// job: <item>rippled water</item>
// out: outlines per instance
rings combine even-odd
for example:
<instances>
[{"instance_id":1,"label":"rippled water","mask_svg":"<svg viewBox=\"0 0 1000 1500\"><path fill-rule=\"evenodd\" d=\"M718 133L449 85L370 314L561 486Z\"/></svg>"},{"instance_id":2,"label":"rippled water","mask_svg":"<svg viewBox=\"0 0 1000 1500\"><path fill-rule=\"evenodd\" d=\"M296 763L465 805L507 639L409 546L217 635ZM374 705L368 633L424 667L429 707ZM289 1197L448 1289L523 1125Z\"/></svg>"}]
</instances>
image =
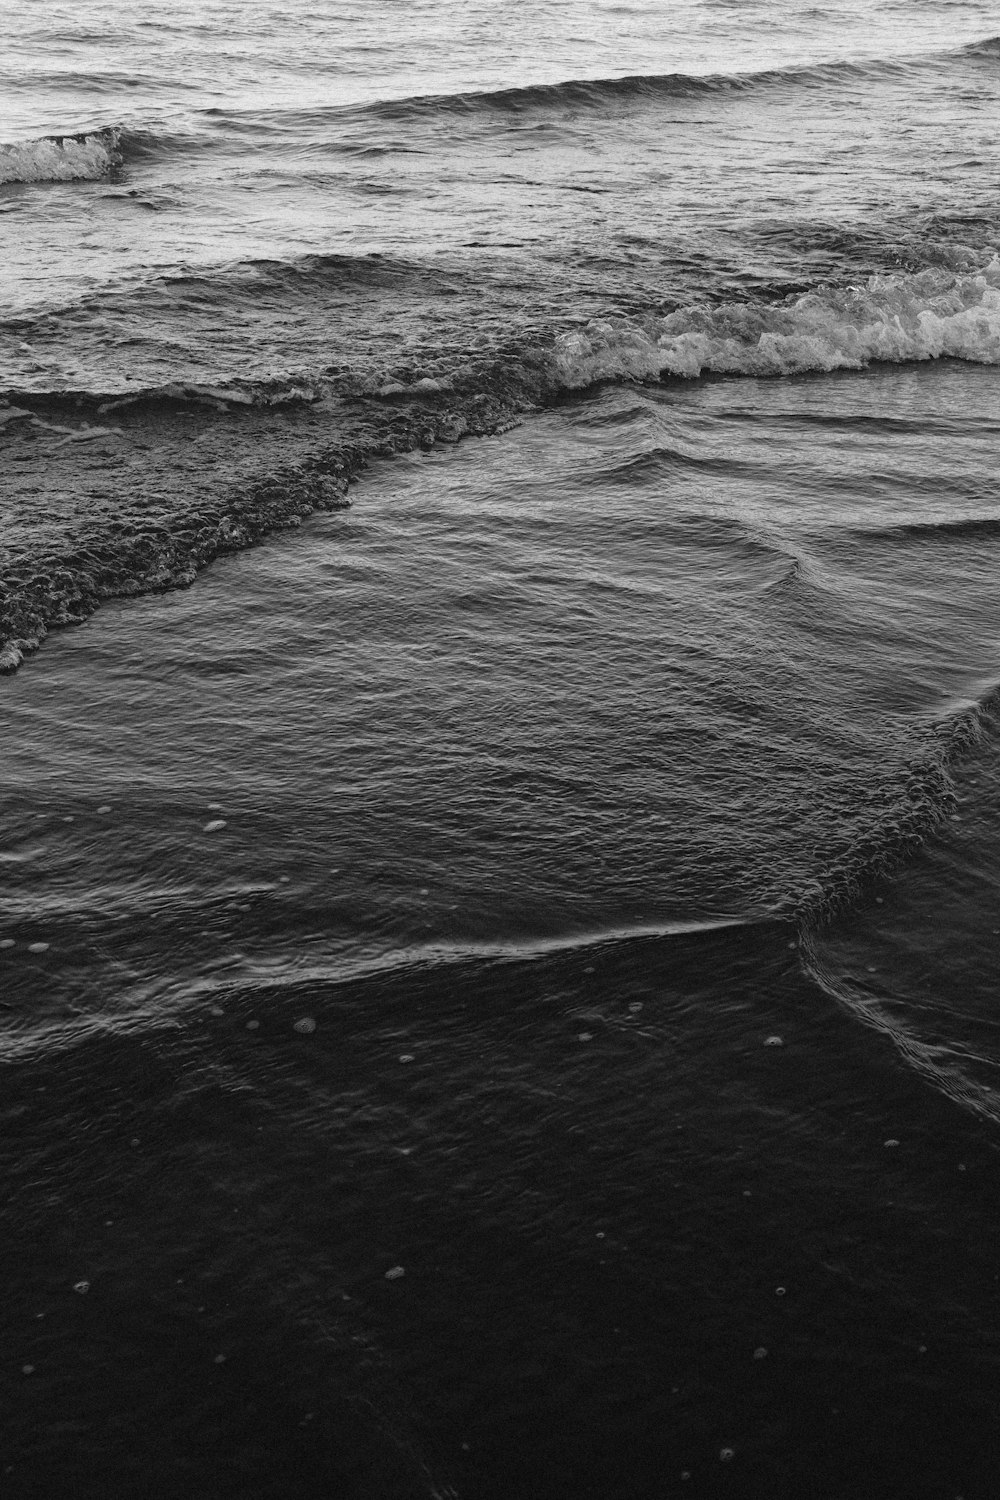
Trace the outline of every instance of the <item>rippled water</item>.
<instances>
[{"instance_id":1,"label":"rippled water","mask_svg":"<svg viewBox=\"0 0 1000 1500\"><path fill-rule=\"evenodd\" d=\"M0 1464L12 1495L278 1497L659 1500L672 1495L992 1500L996 1472L997 848L997 437L1000 427L995 15L984 5L613 4L272 8L256 3L122 16L95 4L19 12L0 71L0 670L0 1033L8 1332Z\"/></svg>"}]
</instances>

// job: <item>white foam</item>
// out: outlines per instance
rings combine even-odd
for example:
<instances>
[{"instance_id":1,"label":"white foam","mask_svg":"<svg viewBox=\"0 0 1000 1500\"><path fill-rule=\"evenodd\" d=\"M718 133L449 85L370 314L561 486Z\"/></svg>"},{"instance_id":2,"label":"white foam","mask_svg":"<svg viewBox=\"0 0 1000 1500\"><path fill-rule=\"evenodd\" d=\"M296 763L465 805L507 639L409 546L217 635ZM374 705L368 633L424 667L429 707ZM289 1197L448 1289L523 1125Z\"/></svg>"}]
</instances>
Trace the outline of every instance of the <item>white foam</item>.
<instances>
[{"instance_id":1,"label":"white foam","mask_svg":"<svg viewBox=\"0 0 1000 1500\"><path fill-rule=\"evenodd\" d=\"M586 329L564 333L556 341L555 362L559 380L569 388L579 388L605 378L647 379L670 375L694 378L706 373L767 377L843 369L860 369L875 361L901 362L951 357L987 364L1000 364L1000 257L971 275L929 270L912 275L874 276L863 286L844 289L823 288L777 304L752 303L689 307L661 318L588 323Z\"/></svg>"},{"instance_id":2,"label":"white foam","mask_svg":"<svg viewBox=\"0 0 1000 1500\"><path fill-rule=\"evenodd\" d=\"M118 133L112 128L84 136L47 137L19 145L0 145L0 183L21 183L78 180L100 180L120 161L117 153Z\"/></svg>"}]
</instances>

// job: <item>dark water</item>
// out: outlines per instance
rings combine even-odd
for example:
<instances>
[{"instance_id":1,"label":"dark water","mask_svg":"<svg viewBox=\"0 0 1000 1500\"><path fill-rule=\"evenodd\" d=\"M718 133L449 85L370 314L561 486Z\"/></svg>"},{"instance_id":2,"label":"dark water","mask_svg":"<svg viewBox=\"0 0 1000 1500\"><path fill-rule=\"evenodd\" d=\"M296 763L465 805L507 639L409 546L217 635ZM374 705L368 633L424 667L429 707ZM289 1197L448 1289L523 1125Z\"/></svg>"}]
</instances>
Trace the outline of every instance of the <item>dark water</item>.
<instances>
[{"instance_id":1,"label":"dark water","mask_svg":"<svg viewBox=\"0 0 1000 1500\"><path fill-rule=\"evenodd\" d=\"M991 1495L998 1393L995 1240L997 770L993 686L995 371L948 364L794 381L610 389L530 420L516 433L381 466L354 489L354 507L224 563L186 592L114 605L57 639L3 689L6 1150L12 1493L45 1495L69 1472L76 1492L217 1495Z\"/></svg>"},{"instance_id":2,"label":"dark water","mask_svg":"<svg viewBox=\"0 0 1000 1500\"><path fill-rule=\"evenodd\" d=\"M870 0L836 8L595 0L317 7L169 5L129 17L94 0L13 17L0 104L0 1012L3 1320L1 1495L178 1500L659 1500L684 1495L760 1500L996 1500L1000 1396L998 1203L1000 871L997 438L1000 434L996 16L986 5Z\"/></svg>"}]
</instances>

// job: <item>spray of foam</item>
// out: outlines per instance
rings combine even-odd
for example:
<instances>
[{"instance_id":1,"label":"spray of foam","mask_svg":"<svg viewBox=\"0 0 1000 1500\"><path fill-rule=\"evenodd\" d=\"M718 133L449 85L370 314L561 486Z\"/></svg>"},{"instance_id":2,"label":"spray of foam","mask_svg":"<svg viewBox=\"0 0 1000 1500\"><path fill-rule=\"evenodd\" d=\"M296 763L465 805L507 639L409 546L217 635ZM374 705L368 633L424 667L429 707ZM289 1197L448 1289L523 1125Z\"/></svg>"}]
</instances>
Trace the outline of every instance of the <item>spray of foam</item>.
<instances>
[{"instance_id":1,"label":"spray of foam","mask_svg":"<svg viewBox=\"0 0 1000 1500\"><path fill-rule=\"evenodd\" d=\"M118 130L112 127L91 134L43 138L19 145L0 145L0 183L20 183L80 180L98 180L120 163Z\"/></svg>"},{"instance_id":2,"label":"spray of foam","mask_svg":"<svg viewBox=\"0 0 1000 1500\"><path fill-rule=\"evenodd\" d=\"M819 289L779 304L746 303L687 308L661 318L591 322L585 330L559 335L554 355L557 375L563 385L576 389L602 379L677 376L694 378L706 373L763 377L842 369L860 369L875 361L903 362L948 356L988 364L1000 364L1000 258L971 274L954 274L935 269L908 276L876 275L862 287Z\"/></svg>"}]
</instances>

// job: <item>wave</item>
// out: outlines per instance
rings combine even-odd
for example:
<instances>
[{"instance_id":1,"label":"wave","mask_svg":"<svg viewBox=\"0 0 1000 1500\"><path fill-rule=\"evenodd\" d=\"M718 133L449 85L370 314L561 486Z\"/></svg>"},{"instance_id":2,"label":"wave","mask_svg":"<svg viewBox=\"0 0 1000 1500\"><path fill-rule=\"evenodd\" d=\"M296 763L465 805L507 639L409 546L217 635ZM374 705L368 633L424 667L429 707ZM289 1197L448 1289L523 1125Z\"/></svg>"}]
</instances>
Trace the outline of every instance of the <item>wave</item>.
<instances>
[{"instance_id":1,"label":"wave","mask_svg":"<svg viewBox=\"0 0 1000 1500\"><path fill-rule=\"evenodd\" d=\"M495 90L419 96L377 102L356 108L357 113L389 120L405 120L425 115L495 113L517 115L537 110L606 108L610 105L661 98L666 99L698 98L715 94L740 93L778 84L820 84L832 77L861 77L901 65L845 62L769 70L745 74L696 74L628 75L610 78L572 79L550 84L511 86Z\"/></svg>"},{"instance_id":2,"label":"wave","mask_svg":"<svg viewBox=\"0 0 1000 1500\"><path fill-rule=\"evenodd\" d=\"M987 736L997 737L1000 714L1000 681L991 676L980 682L973 691L962 697L948 702L934 720L933 731L942 747L945 758L949 762L970 747L981 744Z\"/></svg>"},{"instance_id":3,"label":"wave","mask_svg":"<svg viewBox=\"0 0 1000 1500\"><path fill-rule=\"evenodd\" d=\"M990 38L952 50L884 58L834 60L821 63L804 63L743 73L720 74L633 74L609 78L579 79L452 94L419 95L349 107L343 112L399 121L429 115L521 114L558 109L600 109L636 101L683 99L783 87L816 88L844 82L873 81L901 76L930 67L939 67L965 57L993 57L1000 48L1000 38Z\"/></svg>"},{"instance_id":4,"label":"wave","mask_svg":"<svg viewBox=\"0 0 1000 1500\"><path fill-rule=\"evenodd\" d=\"M121 131L118 126L109 126L92 133L47 136L19 145L0 145L0 184L83 180L96 181L107 176L122 164Z\"/></svg>"},{"instance_id":5,"label":"wave","mask_svg":"<svg viewBox=\"0 0 1000 1500\"><path fill-rule=\"evenodd\" d=\"M752 223L752 243L788 262L788 276L794 279L796 262L803 272L820 261L844 269L835 275L867 276L876 272L909 273L931 268L959 274L976 272L994 256L1000 235L1000 216L995 212L879 215L847 223L814 218L792 220L770 217ZM791 280L775 281L773 297L809 290L823 273L817 271L802 284ZM755 289L756 296L764 295L766 284Z\"/></svg>"},{"instance_id":6,"label":"wave","mask_svg":"<svg viewBox=\"0 0 1000 1500\"><path fill-rule=\"evenodd\" d=\"M195 978L164 975L138 980L117 997L115 1009L81 1010L71 1016L12 1014L0 1022L0 1061L8 1063L70 1050L99 1035L141 1036L174 1031L185 1012L202 1011L210 1003L224 1005L230 1018L256 1014L264 1003L272 1032L290 1033L303 1005L328 1007L345 987L371 986L409 995L421 985L454 991L460 987L484 986L495 972L515 968L526 976L533 970L550 969L564 979L584 966L615 958L623 950L634 950L637 958L657 951L669 952L707 939L750 936L759 942L785 943L786 924L752 916L718 916L588 930L554 937L505 942L431 943L373 954L315 953L281 971L245 958L226 971ZM504 989L504 1003L509 1005L509 989Z\"/></svg>"},{"instance_id":7,"label":"wave","mask_svg":"<svg viewBox=\"0 0 1000 1500\"><path fill-rule=\"evenodd\" d=\"M956 808L957 800L952 773L966 755L989 737L996 738L1000 701L1000 682L989 677L968 695L941 706L918 730L899 777L888 787L881 810L873 809L873 819L863 834L820 874L813 890L775 913L796 922L806 936L841 911L856 904L873 881L891 876L905 859L913 855Z\"/></svg>"},{"instance_id":8,"label":"wave","mask_svg":"<svg viewBox=\"0 0 1000 1500\"><path fill-rule=\"evenodd\" d=\"M286 125L358 117L400 121L435 115L516 115L556 109L597 110L629 103L743 93L777 87L823 87L834 83L895 77L963 58L993 58L1000 54L1000 37L989 37L950 51L885 58L841 60L730 74L634 74L446 94L420 95L353 105L279 111L278 116ZM178 147L178 137L110 124L93 131L50 134L28 142L0 145L0 184L102 179L130 160L162 157ZM208 108L203 114L241 129L255 126L273 130L275 118L265 123L259 113ZM417 149L412 143L394 142L390 147L375 143L343 144L343 151L364 155ZM212 149L211 135L184 137L185 149Z\"/></svg>"},{"instance_id":9,"label":"wave","mask_svg":"<svg viewBox=\"0 0 1000 1500\"><path fill-rule=\"evenodd\" d=\"M49 431L62 432L70 439L81 441L98 434L98 429L78 425L81 417L103 417L132 408L206 407L219 412L228 412L233 408L273 408L315 403L323 398L322 388L310 380L275 376L256 380L237 377L218 383L176 382L103 391L91 388L60 387L58 391L40 392L11 386L0 388L0 431L22 420ZM47 427L46 416L63 414L72 411L75 425L70 427ZM58 409L51 413L46 410L51 407Z\"/></svg>"},{"instance_id":10,"label":"wave","mask_svg":"<svg viewBox=\"0 0 1000 1500\"><path fill-rule=\"evenodd\" d=\"M952 540L958 542L986 539L992 540L1000 536L1000 516L982 516L912 522L901 522L890 526L852 528L853 534L867 541L887 541L893 543L912 541L933 543Z\"/></svg>"},{"instance_id":11,"label":"wave","mask_svg":"<svg viewBox=\"0 0 1000 1500\"><path fill-rule=\"evenodd\" d=\"M44 136L28 142L0 145L0 184L72 181L98 181L112 176L129 163L165 158L180 149L187 151L204 150L209 143L202 137L127 127L115 122L93 131Z\"/></svg>"},{"instance_id":12,"label":"wave","mask_svg":"<svg viewBox=\"0 0 1000 1500\"><path fill-rule=\"evenodd\" d=\"M655 282L638 284L628 266L617 267L620 278L552 296L544 287L512 280L498 268L378 254L306 253L286 259L255 259L183 271L93 292L70 304L0 318L0 338L9 337L6 379L0 393L17 402L29 395L104 400L137 392L172 394L178 386L236 386L290 375L321 392L327 383L380 397L424 397L432 391L511 393L515 406L523 389L529 404L604 381L639 381L706 376L773 376L860 369L879 361L902 363L948 357L989 364L1000 362L1000 260L994 246L962 247L958 265L943 265L926 221L909 225L910 238L930 244L929 265L868 271L854 285L806 278L793 290L760 288L736 301L710 297L664 304ZM196 324L211 310L219 320L219 337L206 344ZM483 336L483 293L496 307L487 338ZM114 329L114 359L108 359L108 328ZM255 327L247 361L247 330Z\"/></svg>"},{"instance_id":13,"label":"wave","mask_svg":"<svg viewBox=\"0 0 1000 1500\"><path fill-rule=\"evenodd\" d=\"M923 1040L904 1018L899 996L890 996L888 1005L876 991L839 973L821 956L815 933L807 929L799 935L799 952L803 970L819 989L862 1024L885 1035L895 1047L901 1058L935 1089L958 1105L992 1125L1000 1123L1000 1091L972 1077L961 1051L943 1043Z\"/></svg>"},{"instance_id":14,"label":"wave","mask_svg":"<svg viewBox=\"0 0 1000 1500\"><path fill-rule=\"evenodd\" d=\"M962 856L956 869L954 837L949 827L931 842L926 862L911 874L889 866L870 874L894 876L893 913L886 922L870 903L872 893L867 881L860 882L848 901L801 912L798 943L804 973L853 1018L886 1036L905 1063L948 1099L990 1123L1000 1124L999 1055L996 1048L996 1017L988 955L996 932L993 899L995 869L989 853L976 855L961 836ZM940 767L953 772L964 791L979 785L982 772L993 765L1000 740L1000 683L994 673L948 704L935 725ZM977 926L981 934L978 969L963 970L963 993L959 997L952 985L951 958L945 944L937 958L910 948L909 936L900 937L900 914L906 912L908 932L930 921L934 931L947 932L951 918L970 942ZM924 844L941 822L941 807L931 807L932 816L918 844ZM990 797L979 808L989 816L996 806Z\"/></svg>"},{"instance_id":15,"label":"wave","mask_svg":"<svg viewBox=\"0 0 1000 1500\"><path fill-rule=\"evenodd\" d=\"M148 519L124 503L117 523L98 526L84 550L67 541L45 559L27 555L6 569L0 607L0 671L14 670L51 627L89 616L102 599L184 585L221 552L248 546L318 510L341 504L348 485L372 459L510 429L522 415L595 383L728 376L773 377L862 368L873 362L955 358L1000 365L1000 258L973 275L935 271L874 277L861 287L822 287L778 303L758 301L688 306L677 311L591 321L582 327L513 331L504 342L477 349L469 318L480 315L482 301L442 283L453 342L423 351L405 366L350 358L356 346L317 345L325 363L287 374L224 373L218 379L134 382L109 391L55 388L47 365L38 377L45 390L12 382L0 393L0 442L21 444L32 464L83 462L99 445L124 441L118 425L142 438L150 423L184 448L193 409L201 423L227 423L233 432L211 440L240 451L247 433L288 413L267 441L297 455L289 468L278 468L265 484L204 486L192 511L179 506L151 532ZM420 268L368 258L318 257L288 269L261 270L274 292L273 316L286 320L293 281L297 309L308 303L310 316L323 315L323 340L331 336L316 277L334 282L340 308L346 279L377 284L380 309L386 280L410 287ZM816 587L819 580L790 564L783 567L782 586L797 590ZM909 838L916 824L910 807L897 828L887 827L890 842ZM688 461L662 452L642 463ZM430 288L423 284L415 301L425 307ZM942 791L931 771L927 795ZM148 324L149 302L136 304ZM347 356L343 364L326 363L331 355Z\"/></svg>"},{"instance_id":16,"label":"wave","mask_svg":"<svg viewBox=\"0 0 1000 1500\"><path fill-rule=\"evenodd\" d=\"M291 262L258 262L165 278L34 319L18 317L0 323L12 343L11 377L0 387L0 401L37 413L40 402L61 409L71 405L88 416L139 403L192 402L218 406L277 406L343 396L380 402L383 410L417 406L479 431L475 413L486 402L507 426L525 411L604 382L642 382L720 377L774 378L863 369L872 364L922 362L945 358L1000 365L1000 256L973 273L930 268L911 274L878 274L853 287L822 286L778 300L692 303L669 312L637 312L593 319L572 312L520 330L513 323L485 346L476 335L482 287L464 271L376 256L308 255ZM211 306L232 320L231 352L237 350L249 302L281 329L293 310L297 342L277 369L235 372L224 360L209 374L148 381L127 367L106 385L69 379L55 385L53 375L62 362L41 359L58 333L60 354L92 326L101 334L108 307L121 327L134 322L148 342L152 325L183 330L192 310ZM352 341L343 317L355 292L398 310L399 298L418 320L425 304L447 297L450 337L398 366ZM19 380L16 341L29 357ZM316 325L312 347L301 330L311 317ZM17 415L5 410L0 427L10 427ZM722 462L694 455L686 460L702 465ZM876 426L892 427L887 418L871 418Z\"/></svg>"},{"instance_id":17,"label":"wave","mask_svg":"<svg viewBox=\"0 0 1000 1500\"><path fill-rule=\"evenodd\" d=\"M913 275L876 275L859 287L817 289L775 304L756 301L691 307L658 318L591 321L585 329L559 334L553 356L558 376L567 389L579 389L603 380L724 375L767 377L862 369L872 363L922 361L948 357L986 364L1000 364L1000 256L980 271L962 276L930 269Z\"/></svg>"}]
</instances>

